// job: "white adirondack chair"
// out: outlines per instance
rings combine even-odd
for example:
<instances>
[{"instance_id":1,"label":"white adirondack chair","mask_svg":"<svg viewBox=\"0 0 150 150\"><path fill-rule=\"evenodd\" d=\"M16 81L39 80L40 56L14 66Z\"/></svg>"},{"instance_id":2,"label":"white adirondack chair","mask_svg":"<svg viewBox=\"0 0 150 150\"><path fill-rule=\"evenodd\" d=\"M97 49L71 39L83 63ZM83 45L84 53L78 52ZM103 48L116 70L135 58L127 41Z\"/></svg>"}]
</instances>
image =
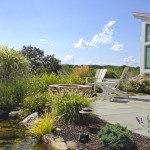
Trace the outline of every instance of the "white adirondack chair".
<instances>
[{"instance_id":1,"label":"white adirondack chair","mask_svg":"<svg viewBox=\"0 0 150 150\"><path fill-rule=\"evenodd\" d=\"M127 67L125 67L123 71L121 76L117 85L111 89L111 92L116 94L120 96L120 97L129 98L129 96L124 92L120 90L119 91L119 87L122 80L123 81L124 78L127 73L127 72L129 68Z\"/></svg>"},{"instance_id":2,"label":"white adirondack chair","mask_svg":"<svg viewBox=\"0 0 150 150\"><path fill-rule=\"evenodd\" d=\"M102 82L98 82L96 83L96 87L98 87L102 89L103 91L102 95L101 93L101 98L106 99L113 100L113 96L112 93L114 93L120 96L121 97L128 98L129 96L124 92L120 90L119 91L119 86L121 82L125 76L128 70L128 67L124 67L126 68L124 69L120 78L121 79L116 79L104 78Z\"/></svg>"},{"instance_id":3,"label":"white adirondack chair","mask_svg":"<svg viewBox=\"0 0 150 150\"><path fill-rule=\"evenodd\" d=\"M96 89L96 85L97 81L98 83L103 81L105 75L107 71L107 69L97 69L95 76L96 77L86 77L86 83L87 85L91 85L94 86L94 92ZM88 80L93 78L94 80L94 82L92 83L88 82L90 81Z\"/></svg>"}]
</instances>

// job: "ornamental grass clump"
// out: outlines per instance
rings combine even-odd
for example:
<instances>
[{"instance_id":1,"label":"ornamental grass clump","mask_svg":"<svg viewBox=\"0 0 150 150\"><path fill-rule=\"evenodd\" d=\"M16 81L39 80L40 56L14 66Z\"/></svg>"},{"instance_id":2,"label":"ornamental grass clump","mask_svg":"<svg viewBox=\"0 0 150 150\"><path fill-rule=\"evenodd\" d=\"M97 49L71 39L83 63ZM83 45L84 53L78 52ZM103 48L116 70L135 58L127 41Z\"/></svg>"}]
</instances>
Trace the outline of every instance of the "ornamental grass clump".
<instances>
[{"instance_id":1,"label":"ornamental grass clump","mask_svg":"<svg viewBox=\"0 0 150 150\"><path fill-rule=\"evenodd\" d=\"M59 95L60 96L58 100L55 104L56 107L58 111L58 114L61 115L63 120L69 123L79 123L81 121L82 117L82 115L78 112L83 109L82 108L86 107L90 107L90 101L89 101L87 96L85 94L83 97L83 93L76 90L69 91L66 90L62 91L61 92Z\"/></svg>"},{"instance_id":2,"label":"ornamental grass clump","mask_svg":"<svg viewBox=\"0 0 150 150\"><path fill-rule=\"evenodd\" d=\"M31 127L29 130L30 133L34 135L34 136L38 138L42 138L45 134L51 133L52 130L54 125L57 114L57 112L58 111L54 110L50 113L45 113L42 117L37 120L36 121Z\"/></svg>"},{"instance_id":3,"label":"ornamental grass clump","mask_svg":"<svg viewBox=\"0 0 150 150\"><path fill-rule=\"evenodd\" d=\"M87 77L89 74L89 66L83 65L84 66L74 68L70 74L70 75L74 74L72 75L77 75L82 78Z\"/></svg>"},{"instance_id":4,"label":"ornamental grass clump","mask_svg":"<svg viewBox=\"0 0 150 150\"><path fill-rule=\"evenodd\" d=\"M30 70L30 64L28 60L22 55L18 52L12 48L9 48L5 46L0 46L0 80L2 80L6 82L8 82L14 79L19 76L19 77L23 77L28 75Z\"/></svg>"},{"instance_id":5,"label":"ornamental grass clump","mask_svg":"<svg viewBox=\"0 0 150 150\"><path fill-rule=\"evenodd\" d=\"M128 131L127 132L126 128L121 126L122 125L117 124L115 125L108 125L101 129L98 133L98 141L105 147L110 149L111 150L132 150L134 145L134 142L132 137Z\"/></svg>"},{"instance_id":6,"label":"ornamental grass clump","mask_svg":"<svg viewBox=\"0 0 150 150\"><path fill-rule=\"evenodd\" d=\"M27 80L30 73L30 64L28 60L18 52L12 48L9 48L5 46L0 46L0 109L10 110L19 105L24 97L27 91Z\"/></svg>"}]
</instances>

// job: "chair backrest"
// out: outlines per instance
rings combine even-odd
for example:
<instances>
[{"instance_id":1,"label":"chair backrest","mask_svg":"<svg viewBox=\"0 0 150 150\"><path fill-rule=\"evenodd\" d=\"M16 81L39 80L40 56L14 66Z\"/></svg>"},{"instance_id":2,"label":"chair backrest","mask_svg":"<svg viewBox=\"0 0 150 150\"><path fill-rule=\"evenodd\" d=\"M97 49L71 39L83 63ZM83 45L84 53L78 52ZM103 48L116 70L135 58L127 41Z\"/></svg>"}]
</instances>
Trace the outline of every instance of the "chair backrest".
<instances>
[{"instance_id":1,"label":"chair backrest","mask_svg":"<svg viewBox=\"0 0 150 150\"><path fill-rule=\"evenodd\" d=\"M105 75L107 71L107 69L99 69L96 71L95 78L96 78L95 82L102 82L102 80L103 80Z\"/></svg>"},{"instance_id":2,"label":"chair backrest","mask_svg":"<svg viewBox=\"0 0 150 150\"><path fill-rule=\"evenodd\" d=\"M124 78L128 71L129 67L125 67L120 77L119 82L116 87L117 88L119 88L120 83Z\"/></svg>"}]
</instances>

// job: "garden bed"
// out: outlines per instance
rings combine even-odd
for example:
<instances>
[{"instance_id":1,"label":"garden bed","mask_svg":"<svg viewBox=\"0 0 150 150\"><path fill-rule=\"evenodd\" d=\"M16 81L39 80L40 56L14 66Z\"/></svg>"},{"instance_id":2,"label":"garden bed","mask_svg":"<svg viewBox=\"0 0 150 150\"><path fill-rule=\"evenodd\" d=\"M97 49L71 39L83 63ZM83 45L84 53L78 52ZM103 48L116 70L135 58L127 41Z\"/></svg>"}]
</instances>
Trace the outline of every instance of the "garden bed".
<instances>
[{"instance_id":1,"label":"garden bed","mask_svg":"<svg viewBox=\"0 0 150 150\"><path fill-rule=\"evenodd\" d=\"M66 125L66 124L62 122L58 122L56 125L57 128L58 126L61 130L60 132L56 132L55 135L57 135L63 137L65 141L75 141L77 144L77 148L80 150L107 150L106 148L102 147L102 146L97 140L97 134L100 129L100 128L104 127L108 123L98 118L97 118L93 120L83 125L84 124L76 125ZM150 150L150 139L149 139L146 137L139 135L140 134L131 133L133 137L136 146L131 150ZM82 133L80 134L84 133L89 134L90 140L86 142L80 142L79 139L79 134Z\"/></svg>"}]
</instances>

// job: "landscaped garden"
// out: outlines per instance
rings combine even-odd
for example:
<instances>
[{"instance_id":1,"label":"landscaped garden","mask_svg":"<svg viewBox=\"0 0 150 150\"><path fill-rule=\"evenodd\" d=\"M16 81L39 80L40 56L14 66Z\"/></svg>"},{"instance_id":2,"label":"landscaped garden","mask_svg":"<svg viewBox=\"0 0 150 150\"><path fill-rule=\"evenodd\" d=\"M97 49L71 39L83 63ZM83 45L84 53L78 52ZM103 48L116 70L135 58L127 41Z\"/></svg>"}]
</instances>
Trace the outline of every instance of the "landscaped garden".
<instances>
[{"instance_id":1,"label":"landscaped garden","mask_svg":"<svg viewBox=\"0 0 150 150\"><path fill-rule=\"evenodd\" d=\"M60 61L52 55L44 56L44 52L37 48L31 46L23 47L22 51L18 52L2 45L0 48L0 115L0 128L3 132L0 136L0 146L3 149L13 149L21 148L21 143L26 143L29 147L25 149L35 149L35 146L39 149L58 149L63 147L67 149L77 149L100 150L98 149L107 150L107 149L114 150L150 150L150 139L131 132L118 124L116 125L112 125L102 120L92 113L92 103L95 99L96 93L85 93L81 90L78 89L53 91L48 90L49 85L60 84L64 84L71 85L69 84L85 85L85 77L90 76L94 76L97 68L109 68L105 78L119 78L125 66L121 66L117 67L113 66L82 66L60 65ZM135 68L131 67L126 77L126 82L120 83L120 89L121 89L130 93L139 93L150 94L150 80L149 76L143 77L138 76L139 72L139 68ZM12 126L12 121L13 119L15 124L14 128L6 133L3 129L5 123L5 127ZM39 141L43 143L42 148L37 146ZM26 121L26 117L35 114L30 119ZM31 143L38 143L36 145L32 145ZM22 137L28 140L23 141ZM22 124L26 125L25 129ZM8 138L12 136L16 138ZM85 113L81 113L82 110ZM8 114L10 119L8 119Z\"/></svg>"}]
</instances>

